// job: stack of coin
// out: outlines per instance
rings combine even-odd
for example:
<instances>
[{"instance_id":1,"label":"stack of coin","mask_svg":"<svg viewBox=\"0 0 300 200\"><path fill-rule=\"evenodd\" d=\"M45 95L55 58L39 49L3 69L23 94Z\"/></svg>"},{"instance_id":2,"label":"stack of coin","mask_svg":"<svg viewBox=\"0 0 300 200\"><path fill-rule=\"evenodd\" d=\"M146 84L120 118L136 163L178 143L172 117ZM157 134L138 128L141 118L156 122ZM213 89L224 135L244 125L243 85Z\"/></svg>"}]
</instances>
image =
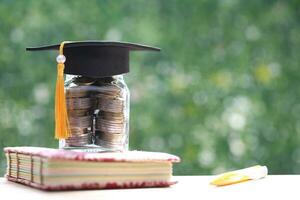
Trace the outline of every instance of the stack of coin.
<instances>
[{"instance_id":1,"label":"stack of coin","mask_svg":"<svg viewBox=\"0 0 300 200\"><path fill-rule=\"evenodd\" d=\"M104 84L97 89L98 93L96 96L97 102L97 106L100 112L99 112L97 117L95 126L96 130L96 144L106 148L117 148L123 144L125 129L124 105L125 103L121 91L123 89L114 84Z\"/></svg>"},{"instance_id":2,"label":"stack of coin","mask_svg":"<svg viewBox=\"0 0 300 200\"><path fill-rule=\"evenodd\" d=\"M104 95L100 94L102 95L97 95L98 99L98 105L99 110L114 113L122 113L124 105L123 106L124 100L119 98L109 97L108 95Z\"/></svg>"},{"instance_id":3,"label":"stack of coin","mask_svg":"<svg viewBox=\"0 0 300 200\"><path fill-rule=\"evenodd\" d=\"M124 138L124 134L118 133L114 133L98 132L97 130L96 135L97 133L96 142L95 140L96 144L97 144L103 147L113 149L121 149L123 147L124 141L123 143Z\"/></svg>"},{"instance_id":4,"label":"stack of coin","mask_svg":"<svg viewBox=\"0 0 300 200\"><path fill-rule=\"evenodd\" d=\"M81 85L73 87L67 88L66 93L66 102L69 119L70 128L71 136L65 140L67 146L71 146L78 147L87 145L92 143L92 130L93 112L92 108L93 104L93 99L90 95L88 83L84 83L87 85ZM87 81L84 78L83 81Z\"/></svg>"},{"instance_id":5,"label":"stack of coin","mask_svg":"<svg viewBox=\"0 0 300 200\"><path fill-rule=\"evenodd\" d=\"M85 110L90 108L92 104L92 99L90 98L67 98L66 101L67 106L69 110Z\"/></svg>"},{"instance_id":6,"label":"stack of coin","mask_svg":"<svg viewBox=\"0 0 300 200\"><path fill-rule=\"evenodd\" d=\"M68 138L65 140L68 146L74 146L78 147L90 144L91 142L91 137L92 133L90 132L85 132L87 133L80 134L76 134L76 135L72 133L72 135Z\"/></svg>"},{"instance_id":7,"label":"stack of coin","mask_svg":"<svg viewBox=\"0 0 300 200\"><path fill-rule=\"evenodd\" d=\"M92 126L92 116L88 116L90 115L86 116L74 117L69 117L69 123L72 129L73 128L80 128L84 129L88 128Z\"/></svg>"}]
</instances>

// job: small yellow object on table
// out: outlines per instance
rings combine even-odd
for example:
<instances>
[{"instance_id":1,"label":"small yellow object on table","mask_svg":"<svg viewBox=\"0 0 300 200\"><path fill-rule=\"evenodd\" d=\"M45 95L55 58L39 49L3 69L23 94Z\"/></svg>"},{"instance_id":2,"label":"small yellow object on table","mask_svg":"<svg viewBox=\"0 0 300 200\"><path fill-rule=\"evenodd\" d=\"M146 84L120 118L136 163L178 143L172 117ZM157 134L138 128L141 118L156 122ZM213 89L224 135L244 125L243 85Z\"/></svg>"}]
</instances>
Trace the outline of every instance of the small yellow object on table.
<instances>
[{"instance_id":1,"label":"small yellow object on table","mask_svg":"<svg viewBox=\"0 0 300 200\"><path fill-rule=\"evenodd\" d=\"M233 171L224 173L219 175L212 181L211 182L212 185L219 186L231 185L232 184L243 182L250 180L257 180L266 177L268 173L268 170L266 166L263 166L257 165L252 167L251 167Z\"/></svg>"}]
</instances>

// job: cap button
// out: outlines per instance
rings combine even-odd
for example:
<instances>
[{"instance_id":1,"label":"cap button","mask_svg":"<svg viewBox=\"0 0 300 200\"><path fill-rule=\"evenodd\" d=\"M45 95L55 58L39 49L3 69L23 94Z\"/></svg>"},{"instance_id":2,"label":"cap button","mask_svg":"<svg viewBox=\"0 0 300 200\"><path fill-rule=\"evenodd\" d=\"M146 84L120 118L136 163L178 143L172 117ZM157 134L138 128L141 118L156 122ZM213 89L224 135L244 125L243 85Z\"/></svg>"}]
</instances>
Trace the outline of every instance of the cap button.
<instances>
[{"instance_id":1,"label":"cap button","mask_svg":"<svg viewBox=\"0 0 300 200\"><path fill-rule=\"evenodd\" d=\"M63 55L58 55L56 58L57 63L61 64L65 63L66 59L67 58Z\"/></svg>"}]
</instances>

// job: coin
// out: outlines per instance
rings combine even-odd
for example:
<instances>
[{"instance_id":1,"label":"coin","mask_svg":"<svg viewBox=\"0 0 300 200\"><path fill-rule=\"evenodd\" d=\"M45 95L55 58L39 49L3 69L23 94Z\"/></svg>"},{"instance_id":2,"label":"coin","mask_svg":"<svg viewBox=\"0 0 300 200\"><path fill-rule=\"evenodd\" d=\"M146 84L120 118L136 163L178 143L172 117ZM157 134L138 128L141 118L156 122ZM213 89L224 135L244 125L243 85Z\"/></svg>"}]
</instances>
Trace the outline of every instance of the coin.
<instances>
[{"instance_id":1,"label":"coin","mask_svg":"<svg viewBox=\"0 0 300 200\"><path fill-rule=\"evenodd\" d=\"M88 131L88 129L87 128L83 128L73 127L74 128L70 128L70 130L71 136L76 135L86 134Z\"/></svg>"},{"instance_id":2,"label":"coin","mask_svg":"<svg viewBox=\"0 0 300 200\"><path fill-rule=\"evenodd\" d=\"M91 107L92 105L92 99L90 98L67 98L66 101L67 108L70 110L73 109L87 109Z\"/></svg>"},{"instance_id":3,"label":"coin","mask_svg":"<svg viewBox=\"0 0 300 200\"><path fill-rule=\"evenodd\" d=\"M79 134L74 134L68 137L67 139L82 139L90 137L91 133L92 132L86 132L81 134L77 133Z\"/></svg>"},{"instance_id":4,"label":"coin","mask_svg":"<svg viewBox=\"0 0 300 200\"><path fill-rule=\"evenodd\" d=\"M100 93L105 94L112 95L112 96L116 95L116 96L121 94L122 88L119 87L119 86L111 84L104 84L100 86L98 86L96 91Z\"/></svg>"},{"instance_id":5,"label":"coin","mask_svg":"<svg viewBox=\"0 0 300 200\"><path fill-rule=\"evenodd\" d=\"M98 133L99 139L100 139L105 141L114 143L118 143L122 142L122 141L124 134L116 133L98 132L100 133Z\"/></svg>"},{"instance_id":6,"label":"coin","mask_svg":"<svg viewBox=\"0 0 300 200\"><path fill-rule=\"evenodd\" d=\"M94 84L94 85L99 86L100 86L104 84L108 84L112 83L115 79L112 77L104 77L102 78L98 78Z\"/></svg>"},{"instance_id":7,"label":"coin","mask_svg":"<svg viewBox=\"0 0 300 200\"><path fill-rule=\"evenodd\" d=\"M101 126L101 125L119 128L123 128L124 127L124 123L122 122L117 121L113 120L108 120L100 118L97 118L96 123L97 126Z\"/></svg>"},{"instance_id":8,"label":"coin","mask_svg":"<svg viewBox=\"0 0 300 200\"><path fill-rule=\"evenodd\" d=\"M121 113L123 110L124 106L123 102L125 101L118 99L112 99L108 100L103 99L99 99L98 102L98 108L102 111L104 111L116 113Z\"/></svg>"},{"instance_id":9,"label":"coin","mask_svg":"<svg viewBox=\"0 0 300 200\"><path fill-rule=\"evenodd\" d=\"M74 87L71 87L66 89L66 96L67 98L78 97L87 97L89 95L89 91L88 86L78 86Z\"/></svg>"},{"instance_id":10,"label":"coin","mask_svg":"<svg viewBox=\"0 0 300 200\"><path fill-rule=\"evenodd\" d=\"M91 143L82 142L84 143L67 143L66 146L73 147L81 147L89 144Z\"/></svg>"},{"instance_id":11,"label":"coin","mask_svg":"<svg viewBox=\"0 0 300 200\"><path fill-rule=\"evenodd\" d=\"M99 130L103 132L114 133L123 133L124 130L119 128L118 130L118 128L103 126L102 124L100 127L96 127L96 130Z\"/></svg>"},{"instance_id":12,"label":"coin","mask_svg":"<svg viewBox=\"0 0 300 200\"><path fill-rule=\"evenodd\" d=\"M66 139L66 142L69 143L75 144L76 143L89 143L90 142L90 138L87 138L83 139L76 139L70 140L72 139Z\"/></svg>"},{"instance_id":13,"label":"coin","mask_svg":"<svg viewBox=\"0 0 300 200\"><path fill-rule=\"evenodd\" d=\"M110 117L98 116L98 121L103 120L113 121L114 122L118 124L124 124L125 123L125 119L123 118L115 118L111 116Z\"/></svg>"},{"instance_id":14,"label":"coin","mask_svg":"<svg viewBox=\"0 0 300 200\"><path fill-rule=\"evenodd\" d=\"M92 85L96 80L97 79L83 76L78 76L80 77L75 77L73 82L77 84L78 85L86 85L84 86L88 85Z\"/></svg>"},{"instance_id":15,"label":"coin","mask_svg":"<svg viewBox=\"0 0 300 200\"><path fill-rule=\"evenodd\" d=\"M99 124L98 122L96 127L100 127L100 129L103 128L108 128L118 130L123 130L124 126L123 122L122 124L117 124L102 122L102 120Z\"/></svg>"},{"instance_id":16,"label":"coin","mask_svg":"<svg viewBox=\"0 0 300 200\"><path fill-rule=\"evenodd\" d=\"M86 133L88 134L84 134L68 137L70 138L65 139L66 144L70 146L85 146L83 145L91 144L91 133Z\"/></svg>"},{"instance_id":17,"label":"coin","mask_svg":"<svg viewBox=\"0 0 300 200\"><path fill-rule=\"evenodd\" d=\"M104 118L111 118L109 117L116 118L125 118L124 115L124 113L123 112L117 113L112 112L100 111L98 115Z\"/></svg>"},{"instance_id":18,"label":"coin","mask_svg":"<svg viewBox=\"0 0 300 200\"><path fill-rule=\"evenodd\" d=\"M102 140L98 138L97 137L95 142L96 144L105 148L114 149L122 149L123 147L123 143L113 143Z\"/></svg>"},{"instance_id":19,"label":"coin","mask_svg":"<svg viewBox=\"0 0 300 200\"><path fill-rule=\"evenodd\" d=\"M92 123L92 116L84 116L82 117L71 117L70 116L69 121L71 128L78 127L83 128L87 128L91 127Z\"/></svg>"},{"instance_id":20,"label":"coin","mask_svg":"<svg viewBox=\"0 0 300 200\"><path fill-rule=\"evenodd\" d=\"M68 116L71 117L82 117L87 115L91 115L91 111L88 109L73 109L71 110L67 110Z\"/></svg>"}]
</instances>

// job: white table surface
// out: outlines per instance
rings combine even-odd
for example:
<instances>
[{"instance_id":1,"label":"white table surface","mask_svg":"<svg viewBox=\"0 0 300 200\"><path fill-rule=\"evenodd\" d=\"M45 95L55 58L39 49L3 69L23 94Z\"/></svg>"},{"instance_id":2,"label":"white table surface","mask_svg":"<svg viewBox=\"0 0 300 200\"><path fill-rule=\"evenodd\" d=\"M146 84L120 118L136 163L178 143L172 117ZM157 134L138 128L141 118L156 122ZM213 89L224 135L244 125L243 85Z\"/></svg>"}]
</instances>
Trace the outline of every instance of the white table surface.
<instances>
[{"instance_id":1,"label":"white table surface","mask_svg":"<svg viewBox=\"0 0 300 200\"><path fill-rule=\"evenodd\" d=\"M288 200L295 199L300 200L300 175L268 175L266 178L254 181L249 181L228 186L219 187L215 187L209 184L213 177L211 176L175 176L174 179L180 181L176 184L168 188L154 188L132 189L95 190L73 191L49 192L43 191L19 184L7 181L5 178L0 178L0 200L12 200L16 199L25 200L49 200L47 199L55 200L59 199L68 200L92 200L94 199L101 200L120 199L133 200L137 199L142 200L148 199L155 200L165 199L169 200L176 199L186 200L195 199L207 199L212 200L216 199L221 200L243 200L248 199L265 200L284 199Z\"/></svg>"}]
</instances>

